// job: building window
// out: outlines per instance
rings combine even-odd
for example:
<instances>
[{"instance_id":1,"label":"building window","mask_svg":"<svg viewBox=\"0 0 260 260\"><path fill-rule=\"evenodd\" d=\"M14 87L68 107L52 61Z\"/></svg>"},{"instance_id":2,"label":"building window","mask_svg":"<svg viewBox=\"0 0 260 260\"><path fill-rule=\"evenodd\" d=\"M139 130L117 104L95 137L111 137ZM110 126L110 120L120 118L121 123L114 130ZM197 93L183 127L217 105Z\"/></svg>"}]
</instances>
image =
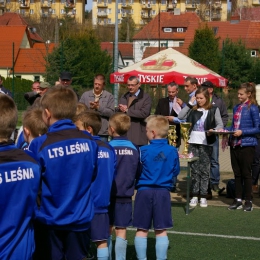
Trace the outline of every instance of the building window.
<instances>
[{"instance_id":1,"label":"building window","mask_svg":"<svg viewBox=\"0 0 260 260\"><path fill-rule=\"evenodd\" d=\"M30 0L30 3L34 3L34 0Z\"/></svg>"},{"instance_id":2,"label":"building window","mask_svg":"<svg viewBox=\"0 0 260 260\"><path fill-rule=\"evenodd\" d=\"M61 9L60 12L61 14L65 14L66 13L64 9Z\"/></svg>"},{"instance_id":3,"label":"building window","mask_svg":"<svg viewBox=\"0 0 260 260\"><path fill-rule=\"evenodd\" d=\"M180 42L179 43L179 47L183 46L184 42L182 41Z\"/></svg>"},{"instance_id":4,"label":"building window","mask_svg":"<svg viewBox=\"0 0 260 260\"><path fill-rule=\"evenodd\" d=\"M40 79L40 76L34 76L34 81L38 81L39 83Z\"/></svg>"},{"instance_id":5,"label":"building window","mask_svg":"<svg viewBox=\"0 0 260 260\"><path fill-rule=\"evenodd\" d=\"M168 44L166 43L160 43L160 47L167 47Z\"/></svg>"},{"instance_id":6,"label":"building window","mask_svg":"<svg viewBox=\"0 0 260 260\"><path fill-rule=\"evenodd\" d=\"M29 13L32 14L34 14L34 9L30 9Z\"/></svg>"},{"instance_id":7,"label":"building window","mask_svg":"<svg viewBox=\"0 0 260 260\"><path fill-rule=\"evenodd\" d=\"M21 79L21 75L17 75L14 77Z\"/></svg>"},{"instance_id":8,"label":"building window","mask_svg":"<svg viewBox=\"0 0 260 260\"><path fill-rule=\"evenodd\" d=\"M218 27L213 27L212 29L214 33L215 36L218 32Z\"/></svg>"},{"instance_id":9,"label":"building window","mask_svg":"<svg viewBox=\"0 0 260 260\"><path fill-rule=\"evenodd\" d=\"M143 46L147 46L146 47L151 45L149 44L151 43L143 43Z\"/></svg>"},{"instance_id":10,"label":"building window","mask_svg":"<svg viewBox=\"0 0 260 260\"><path fill-rule=\"evenodd\" d=\"M111 18L108 18L108 24L111 24Z\"/></svg>"},{"instance_id":11,"label":"building window","mask_svg":"<svg viewBox=\"0 0 260 260\"><path fill-rule=\"evenodd\" d=\"M257 51L255 50L251 50L251 57L257 57Z\"/></svg>"},{"instance_id":12,"label":"building window","mask_svg":"<svg viewBox=\"0 0 260 260\"><path fill-rule=\"evenodd\" d=\"M61 0L61 3L64 4L65 2L65 0Z\"/></svg>"},{"instance_id":13,"label":"building window","mask_svg":"<svg viewBox=\"0 0 260 260\"><path fill-rule=\"evenodd\" d=\"M177 28L177 32L183 32L183 28Z\"/></svg>"},{"instance_id":14,"label":"building window","mask_svg":"<svg viewBox=\"0 0 260 260\"><path fill-rule=\"evenodd\" d=\"M161 0L161 5L166 5L166 0Z\"/></svg>"},{"instance_id":15,"label":"building window","mask_svg":"<svg viewBox=\"0 0 260 260\"><path fill-rule=\"evenodd\" d=\"M118 24L121 24L121 19L118 19Z\"/></svg>"},{"instance_id":16,"label":"building window","mask_svg":"<svg viewBox=\"0 0 260 260\"><path fill-rule=\"evenodd\" d=\"M20 10L20 14L25 15L25 11L26 10L22 9Z\"/></svg>"},{"instance_id":17,"label":"building window","mask_svg":"<svg viewBox=\"0 0 260 260\"><path fill-rule=\"evenodd\" d=\"M108 12L106 13L111 14L112 10L111 12L111 8L108 8Z\"/></svg>"},{"instance_id":18,"label":"building window","mask_svg":"<svg viewBox=\"0 0 260 260\"><path fill-rule=\"evenodd\" d=\"M10 3L11 1L12 0L7 0L6 3Z\"/></svg>"}]
</instances>

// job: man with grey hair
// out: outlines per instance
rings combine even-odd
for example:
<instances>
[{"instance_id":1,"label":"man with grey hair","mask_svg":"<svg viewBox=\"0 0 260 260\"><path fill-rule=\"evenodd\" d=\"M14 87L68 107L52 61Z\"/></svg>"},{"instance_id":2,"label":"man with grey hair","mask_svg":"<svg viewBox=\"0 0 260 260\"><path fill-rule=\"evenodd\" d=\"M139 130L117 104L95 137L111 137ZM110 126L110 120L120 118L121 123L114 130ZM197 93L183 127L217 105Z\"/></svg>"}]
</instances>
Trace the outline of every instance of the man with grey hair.
<instances>
[{"instance_id":1,"label":"man with grey hair","mask_svg":"<svg viewBox=\"0 0 260 260\"><path fill-rule=\"evenodd\" d=\"M166 116L168 120L170 125L176 125L176 133L178 137L176 141L177 145L176 144L177 149L179 147L181 142L180 131L180 126L178 122L173 122L174 117L178 118L178 115L182 108L181 109L180 103L179 105L180 100L177 96L179 88L178 84L174 82L169 82L171 83L167 84L167 89L168 97L163 98L159 99L155 112L156 115L161 115Z\"/></svg>"},{"instance_id":2,"label":"man with grey hair","mask_svg":"<svg viewBox=\"0 0 260 260\"><path fill-rule=\"evenodd\" d=\"M131 124L130 128L127 133L128 139L138 146L140 146L148 144L148 140L146 134L146 126L145 119L150 115L152 103L151 97L140 88L141 84L138 77L134 76L130 76L127 82L128 92L121 97L119 101L118 110L119 112L123 112L127 114L131 119Z\"/></svg>"}]
</instances>

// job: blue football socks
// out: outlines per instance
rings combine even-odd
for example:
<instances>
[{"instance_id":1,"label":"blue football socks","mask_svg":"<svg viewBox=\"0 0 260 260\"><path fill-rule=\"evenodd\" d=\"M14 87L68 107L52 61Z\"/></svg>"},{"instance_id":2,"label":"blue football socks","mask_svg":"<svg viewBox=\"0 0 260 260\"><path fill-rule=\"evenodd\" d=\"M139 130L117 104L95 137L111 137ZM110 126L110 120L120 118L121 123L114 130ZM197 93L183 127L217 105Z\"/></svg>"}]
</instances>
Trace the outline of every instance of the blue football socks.
<instances>
[{"instance_id":1,"label":"blue football socks","mask_svg":"<svg viewBox=\"0 0 260 260\"><path fill-rule=\"evenodd\" d=\"M119 237L116 237L115 250L116 260L125 260L126 258L127 241L128 240L123 239Z\"/></svg>"},{"instance_id":2,"label":"blue football socks","mask_svg":"<svg viewBox=\"0 0 260 260\"><path fill-rule=\"evenodd\" d=\"M167 252L169 243L168 236L157 236L156 239L156 246L155 244L156 254L157 260L166 260L167 258Z\"/></svg>"},{"instance_id":3,"label":"blue football socks","mask_svg":"<svg viewBox=\"0 0 260 260\"><path fill-rule=\"evenodd\" d=\"M147 248L147 237L142 237L136 236L134 241L135 247L137 258L139 260L146 260L147 258L146 254Z\"/></svg>"},{"instance_id":4,"label":"blue football socks","mask_svg":"<svg viewBox=\"0 0 260 260\"><path fill-rule=\"evenodd\" d=\"M100 260L109 260L109 254L108 247L104 248L98 248L97 251L97 259Z\"/></svg>"},{"instance_id":5,"label":"blue football socks","mask_svg":"<svg viewBox=\"0 0 260 260\"><path fill-rule=\"evenodd\" d=\"M110 260L112 260L112 249L113 245L112 240L112 236L111 234L107 240L108 247L109 259Z\"/></svg>"}]
</instances>

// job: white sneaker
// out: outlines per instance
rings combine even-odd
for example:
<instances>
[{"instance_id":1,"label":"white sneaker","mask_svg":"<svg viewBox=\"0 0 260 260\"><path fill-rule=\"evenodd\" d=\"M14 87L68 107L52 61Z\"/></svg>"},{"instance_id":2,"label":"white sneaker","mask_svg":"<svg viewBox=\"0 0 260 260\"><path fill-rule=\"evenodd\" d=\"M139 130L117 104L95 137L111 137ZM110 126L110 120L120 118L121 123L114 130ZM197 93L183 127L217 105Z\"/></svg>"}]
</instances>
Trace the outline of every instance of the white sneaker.
<instances>
[{"instance_id":1,"label":"white sneaker","mask_svg":"<svg viewBox=\"0 0 260 260\"><path fill-rule=\"evenodd\" d=\"M189 205L192 207L196 207L198 203L198 197L193 197L190 201Z\"/></svg>"},{"instance_id":2,"label":"white sneaker","mask_svg":"<svg viewBox=\"0 0 260 260\"><path fill-rule=\"evenodd\" d=\"M207 207L207 199L205 198L201 198L200 201L200 207Z\"/></svg>"}]
</instances>

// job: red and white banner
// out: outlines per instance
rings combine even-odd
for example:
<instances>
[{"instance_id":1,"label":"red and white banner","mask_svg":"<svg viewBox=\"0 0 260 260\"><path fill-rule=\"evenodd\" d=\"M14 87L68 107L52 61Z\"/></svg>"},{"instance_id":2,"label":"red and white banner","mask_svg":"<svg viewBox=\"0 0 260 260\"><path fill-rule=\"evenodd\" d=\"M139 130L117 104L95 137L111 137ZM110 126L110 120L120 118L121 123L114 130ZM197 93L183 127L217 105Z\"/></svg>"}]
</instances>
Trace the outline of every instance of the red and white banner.
<instances>
[{"instance_id":1,"label":"red and white banner","mask_svg":"<svg viewBox=\"0 0 260 260\"><path fill-rule=\"evenodd\" d=\"M137 76L140 80L141 83L148 84L166 84L174 81L175 82L180 85L183 85L186 77L189 76L197 78L199 85L206 81L211 81L215 86L219 87L223 87L227 86L227 79L223 77L199 63L193 60L181 53L171 48L169 48L147 58L137 63L123 69L110 75L110 83L127 83L128 78L131 76Z\"/></svg>"}]
</instances>

